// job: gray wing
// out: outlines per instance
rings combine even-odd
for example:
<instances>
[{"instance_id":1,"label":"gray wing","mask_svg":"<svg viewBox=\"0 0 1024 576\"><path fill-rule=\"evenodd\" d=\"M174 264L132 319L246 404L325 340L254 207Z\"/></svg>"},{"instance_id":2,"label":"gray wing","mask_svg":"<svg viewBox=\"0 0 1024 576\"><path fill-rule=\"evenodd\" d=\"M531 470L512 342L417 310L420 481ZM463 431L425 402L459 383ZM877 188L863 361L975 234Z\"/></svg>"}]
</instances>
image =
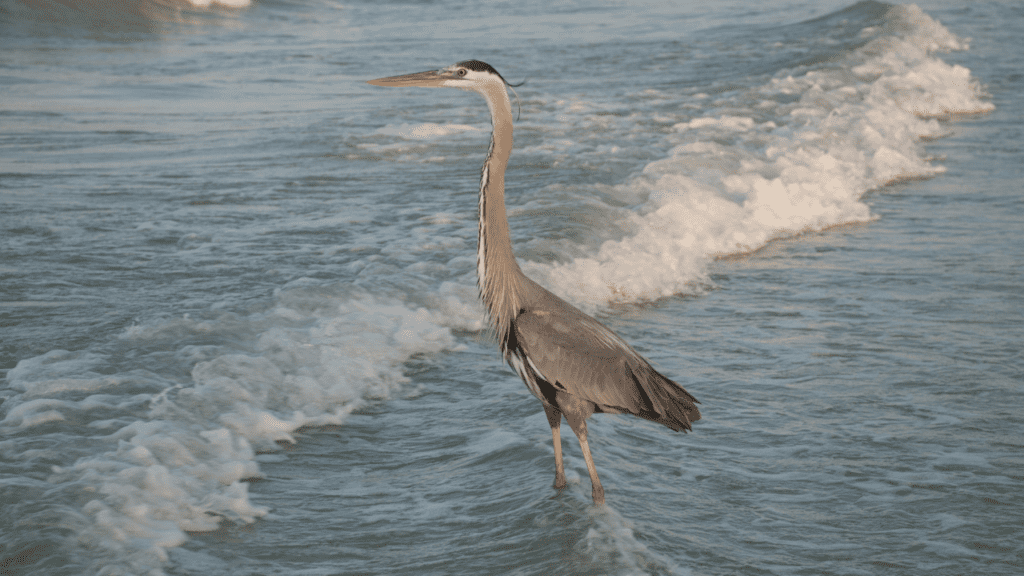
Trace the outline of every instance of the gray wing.
<instances>
[{"instance_id":1,"label":"gray wing","mask_svg":"<svg viewBox=\"0 0 1024 576\"><path fill-rule=\"evenodd\" d=\"M592 402L603 412L630 413L665 425L675 430L690 429L690 423L700 418L695 399L680 386L656 371L648 362L612 331L589 316L560 300L542 308L525 310L514 319L512 329L522 353L539 376L557 389Z\"/></svg>"}]
</instances>

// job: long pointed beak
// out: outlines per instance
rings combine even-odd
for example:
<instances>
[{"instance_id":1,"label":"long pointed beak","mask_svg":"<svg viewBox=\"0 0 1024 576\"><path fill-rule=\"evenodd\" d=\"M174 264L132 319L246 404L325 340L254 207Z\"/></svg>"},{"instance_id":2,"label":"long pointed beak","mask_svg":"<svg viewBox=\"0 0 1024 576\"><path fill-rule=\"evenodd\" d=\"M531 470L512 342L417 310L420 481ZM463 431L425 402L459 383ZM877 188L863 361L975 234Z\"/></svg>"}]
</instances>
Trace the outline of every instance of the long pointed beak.
<instances>
[{"instance_id":1,"label":"long pointed beak","mask_svg":"<svg viewBox=\"0 0 1024 576\"><path fill-rule=\"evenodd\" d=\"M443 83L451 78L451 76L433 70L410 74L381 78L367 81L368 84L379 86L392 87L438 87L443 86Z\"/></svg>"}]
</instances>

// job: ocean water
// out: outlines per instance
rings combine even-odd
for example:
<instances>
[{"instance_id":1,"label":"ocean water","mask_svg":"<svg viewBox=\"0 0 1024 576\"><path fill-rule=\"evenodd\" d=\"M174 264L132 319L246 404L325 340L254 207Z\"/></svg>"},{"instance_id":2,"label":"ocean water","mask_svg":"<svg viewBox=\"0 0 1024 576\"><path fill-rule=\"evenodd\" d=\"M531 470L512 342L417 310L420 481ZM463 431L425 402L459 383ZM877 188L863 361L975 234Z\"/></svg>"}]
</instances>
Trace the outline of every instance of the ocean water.
<instances>
[{"instance_id":1,"label":"ocean water","mask_svg":"<svg viewBox=\"0 0 1024 576\"><path fill-rule=\"evenodd\" d=\"M1024 7L1014 0L881 2L458 2L0 0L0 574L101 575L581 574L598 575L1020 574L1024 569L1024 115ZM519 87L515 147L506 180L513 243L526 273L603 321L701 400L704 418L685 436L636 418L602 415L591 418L591 443L608 502L595 508L578 443L563 433L569 487L555 491L550 433L539 404L502 361L486 330L475 287L476 192L490 126L478 96L450 90L385 90L364 84L370 78L438 68L469 57L488 61Z\"/></svg>"}]
</instances>

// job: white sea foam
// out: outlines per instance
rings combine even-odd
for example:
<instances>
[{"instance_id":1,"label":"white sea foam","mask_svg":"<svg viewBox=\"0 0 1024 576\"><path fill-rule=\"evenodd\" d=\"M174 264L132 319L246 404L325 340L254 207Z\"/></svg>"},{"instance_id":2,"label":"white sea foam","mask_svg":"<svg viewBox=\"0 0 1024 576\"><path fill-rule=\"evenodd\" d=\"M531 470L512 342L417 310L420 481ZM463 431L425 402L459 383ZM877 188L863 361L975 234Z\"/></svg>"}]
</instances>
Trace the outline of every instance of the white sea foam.
<instances>
[{"instance_id":1,"label":"white sea foam","mask_svg":"<svg viewBox=\"0 0 1024 576\"><path fill-rule=\"evenodd\" d=\"M594 254L560 264L525 263L528 272L554 291L589 309L609 302L653 299L677 293L695 293L706 284L706 270L710 257L754 251L774 239L842 224L871 220L872 216L862 197L868 191L902 179L928 177L945 171L927 157L920 139L942 136L944 128L933 118L993 109L966 68L946 64L931 53L966 48L967 44L913 5L892 7L885 26L864 31L875 38L837 64L775 77L770 83L728 97L717 105L730 113L692 119L675 125L668 157L648 164L641 174L613 190L625 201L642 197L647 200L619 226L637 232L620 240L604 242Z\"/></svg>"},{"instance_id":2,"label":"white sea foam","mask_svg":"<svg viewBox=\"0 0 1024 576\"><path fill-rule=\"evenodd\" d=\"M692 573L677 565L668 558L652 550L637 539L633 524L609 505L592 508L588 511L593 524L584 537L577 545L581 552L592 559L596 565L607 567L617 573L638 576L654 573L679 575Z\"/></svg>"},{"instance_id":3,"label":"white sea foam","mask_svg":"<svg viewBox=\"0 0 1024 576\"><path fill-rule=\"evenodd\" d=\"M449 327L472 327L480 313L463 309L450 287L433 297L442 312L368 295L343 296L310 283L296 282L293 288L281 290L270 310L244 317L232 315L203 319L183 318L132 327L124 337L137 346L177 347L177 357L192 369L189 379L173 384L156 375L132 374L117 379L91 372L104 358L97 354L56 351L20 362L8 375L11 389L20 393L5 400L6 416L0 426L12 432L76 420L103 434L94 440L110 448L80 458L71 466L55 467L50 481L56 485L81 486L92 498L81 508L76 539L88 549L100 551L94 567L98 573L159 573L169 549L187 540L186 532L214 530L223 519L246 524L269 512L250 500L245 480L261 476L255 453L279 449L279 442L294 442L293 432L301 426L339 424L369 397L383 397L406 380L401 364L414 354L435 352L455 346ZM244 335L250 349L233 351L221 346L179 345L197 337L228 341L231 334ZM102 393L127 384L130 393L115 395ZM149 388L158 393L132 393Z\"/></svg>"},{"instance_id":4,"label":"white sea foam","mask_svg":"<svg viewBox=\"0 0 1024 576\"><path fill-rule=\"evenodd\" d=\"M441 137L454 136L468 132L473 133L483 131L481 127L459 124L440 124L428 122L427 123L388 125L375 131L375 141L364 142L358 145L358 149L376 156L380 155L390 157L404 162L433 163L445 162L447 157L423 155L434 147L433 141ZM382 139L378 137L386 135L387 139Z\"/></svg>"},{"instance_id":5,"label":"white sea foam","mask_svg":"<svg viewBox=\"0 0 1024 576\"><path fill-rule=\"evenodd\" d=\"M481 129L475 126L456 124L441 124L429 123L389 125L377 130L376 133L391 136L396 136L410 140L427 140L458 133L479 131Z\"/></svg>"},{"instance_id":6,"label":"white sea foam","mask_svg":"<svg viewBox=\"0 0 1024 576\"><path fill-rule=\"evenodd\" d=\"M187 0L187 3L194 7L205 8L215 5L231 8L243 8L251 5L251 0Z\"/></svg>"}]
</instances>

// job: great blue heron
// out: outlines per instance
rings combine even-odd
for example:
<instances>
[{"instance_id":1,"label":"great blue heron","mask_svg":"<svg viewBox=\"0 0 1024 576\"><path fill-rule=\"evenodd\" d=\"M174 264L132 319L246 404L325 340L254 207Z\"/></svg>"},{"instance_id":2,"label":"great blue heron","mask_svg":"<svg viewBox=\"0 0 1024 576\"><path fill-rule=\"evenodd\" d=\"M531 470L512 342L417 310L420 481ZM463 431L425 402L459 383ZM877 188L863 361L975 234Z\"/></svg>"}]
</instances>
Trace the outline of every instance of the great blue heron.
<instances>
[{"instance_id":1,"label":"great blue heron","mask_svg":"<svg viewBox=\"0 0 1024 576\"><path fill-rule=\"evenodd\" d=\"M448 87L474 91L485 97L491 116L492 139L482 172L479 200L478 287L505 359L542 403L552 431L556 466L555 489L566 486L560 439L560 422L563 414L578 438L592 483L593 503L604 504L604 494L588 444L586 419L595 413L628 413L656 422L678 431L691 430L691 423L701 418L696 399L680 386L654 369L642 356L608 328L528 278L520 269L512 251L504 198L504 177L513 142L513 124L506 80L491 66L477 60L467 60L440 70L370 80L368 84L391 87Z\"/></svg>"}]
</instances>

